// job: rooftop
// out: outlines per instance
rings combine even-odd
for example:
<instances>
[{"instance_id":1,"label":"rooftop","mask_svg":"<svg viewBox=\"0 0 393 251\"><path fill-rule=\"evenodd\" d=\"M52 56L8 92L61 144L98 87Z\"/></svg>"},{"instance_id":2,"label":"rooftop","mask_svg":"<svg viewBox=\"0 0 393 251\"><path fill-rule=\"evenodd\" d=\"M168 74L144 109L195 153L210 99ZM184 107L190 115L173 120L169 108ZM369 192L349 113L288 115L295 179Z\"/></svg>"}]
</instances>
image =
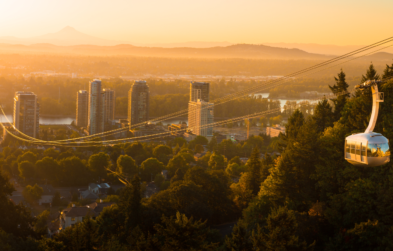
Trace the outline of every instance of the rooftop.
<instances>
[{"instance_id":1,"label":"rooftop","mask_svg":"<svg viewBox=\"0 0 393 251\"><path fill-rule=\"evenodd\" d=\"M86 206L82 206L66 208L61 212L67 217L83 217L87 215L94 217L98 216L103 210L106 207L110 206L115 203L109 202L95 202Z\"/></svg>"},{"instance_id":2,"label":"rooftop","mask_svg":"<svg viewBox=\"0 0 393 251\"><path fill-rule=\"evenodd\" d=\"M83 217L89 214L89 215L94 217L97 216L97 213L92 210L92 209L85 206L80 206L82 207L77 206L79 207L73 207L67 208L62 211L62 215L63 214L67 217Z\"/></svg>"},{"instance_id":3,"label":"rooftop","mask_svg":"<svg viewBox=\"0 0 393 251\"><path fill-rule=\"evenodd\" d=\"M196 85L205 85L210 83L207 82L196 82L192 81L191 84Z\"/></svg>"}]
</instances>

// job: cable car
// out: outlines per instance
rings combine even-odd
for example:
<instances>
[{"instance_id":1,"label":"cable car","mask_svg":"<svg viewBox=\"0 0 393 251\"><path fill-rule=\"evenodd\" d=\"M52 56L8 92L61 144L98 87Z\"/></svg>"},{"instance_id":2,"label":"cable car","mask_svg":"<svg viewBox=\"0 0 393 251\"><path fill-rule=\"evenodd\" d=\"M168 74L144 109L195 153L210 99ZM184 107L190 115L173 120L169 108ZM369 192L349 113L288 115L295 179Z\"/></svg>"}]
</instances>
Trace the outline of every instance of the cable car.
<instances>
[{"instance_id":1,"label":"cable car","mask_svg":"<svg viewBox=\"0 0 393 251\"><path fill-rule=\"evenodd\" d=\"M388 139L381 134L373 132L377 120L379 109L379 103L384 101L384 94L378 91L378 81L368 81L361 85L357 86L354 88L363 89L371 87L372 93L373 104L371 117L367 128L364 133L354 134L350 136L346 137L345 146L345 159L354 166L374 167L382 165L390 162L390 152Z\"/></svg>"}]
</instances>

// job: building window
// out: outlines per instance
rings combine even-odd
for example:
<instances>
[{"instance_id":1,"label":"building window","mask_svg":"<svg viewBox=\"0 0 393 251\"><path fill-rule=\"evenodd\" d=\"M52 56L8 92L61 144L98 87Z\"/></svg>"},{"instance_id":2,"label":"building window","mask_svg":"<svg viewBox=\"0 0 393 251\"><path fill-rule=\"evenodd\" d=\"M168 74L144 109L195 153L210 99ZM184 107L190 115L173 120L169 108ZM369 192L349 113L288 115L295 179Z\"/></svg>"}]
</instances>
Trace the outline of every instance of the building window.
<instances>
[{"instance_id":1,"label":"building window","mask_svg":"<svg viewBox=\"0 0 393 251\"><path fill-rule=\"evenodd\" d=\"M71 221L75 221L75 217L73 217L72 216Z\"/></svg>"}]
</instances>

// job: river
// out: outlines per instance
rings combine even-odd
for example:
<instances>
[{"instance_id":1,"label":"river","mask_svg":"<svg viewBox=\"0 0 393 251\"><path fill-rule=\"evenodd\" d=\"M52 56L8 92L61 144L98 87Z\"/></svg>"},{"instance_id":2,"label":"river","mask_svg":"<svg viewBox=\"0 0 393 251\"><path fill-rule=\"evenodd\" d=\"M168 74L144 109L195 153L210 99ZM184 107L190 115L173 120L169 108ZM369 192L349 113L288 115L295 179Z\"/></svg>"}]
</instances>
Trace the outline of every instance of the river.
<instances>
[{"instance_id":1,"label":"river","mask_svg":"<svg viewBox=\"0 0 393 251\"><path fill-rule=\"evenodd\" d=\"M72 117L66 117L68 116L63 117L59 117L41 116L40 119L40 124L48 125L53 124L65 124L69 125L76 118ZM13 122L13 116L11 115L7 115L7 119L6 119L3 114L1 117L0 115L0 122L2 123Z\"/></svg>"}]
</instances>

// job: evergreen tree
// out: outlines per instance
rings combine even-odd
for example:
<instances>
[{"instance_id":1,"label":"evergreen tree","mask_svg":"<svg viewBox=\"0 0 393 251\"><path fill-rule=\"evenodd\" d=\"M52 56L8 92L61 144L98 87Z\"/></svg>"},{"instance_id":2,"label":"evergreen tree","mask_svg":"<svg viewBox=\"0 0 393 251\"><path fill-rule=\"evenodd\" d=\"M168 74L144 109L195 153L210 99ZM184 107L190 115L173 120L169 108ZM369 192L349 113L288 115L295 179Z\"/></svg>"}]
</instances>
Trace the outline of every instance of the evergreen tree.
<instances>
[{"instance_id":1,"label":"evergreen tree","mask_svg":"<svg viewBox=\"0 0 393 251\"><path fill-rule=\"evenodd\" d=\"M91 251L96 250L97 243L96 236L96 232L97 230L95 221L92 220L89 215L85 217L85 218L81 224L81 228L82 234L81 232L83 243L83 250L87 251Z\"/></svg>"},{"instance_id":2,"label":"evergreen tree","mask_svg":"<svg viewBox=\"0 0 393 251\"><path fill-rule=\"evenodd\" d=\"M334 78L336 82L336 84L332 86L328 85L333 94L337 96L336 98L331 100L334 102L334 121L338 121L341 117L341 113L350 94L342 94L348 91L349 86L346 81L346 77L345 73L344 73L341 68L341 72Z\"/></svg>"},{"instance_id":3,"label":"evergreen tree","mask_svg":"<svg viewBox=\"0 0 393 251\"><path fill-rule=\"evenodd\" d=\"M307 243L299 238L298 233L298 225L295 214L294 210L289 210L285 207L279 207L278 209L274 210L270 213L267 219L267 223L266 227L262 228L259 225L257 231L253 230L251 238L253 243L254 250L260 251L267 250L278 250L276 251L285 250L313 250L315 242L308 246Z\"/></svg>"},{"instance_id":4,"label":"evergreen tree","mask_svg":"<svg viewBox=\"0 0 393 251\"><path fill-rule=\"evenodd\" d=\"M180 251L197 250L212 250L210 251L217 250L218 246L218 243L214 243L208 240L212 234L211 230L206 227L206 222L194 221L192 217L187 219L186 215L178 213L177 211L176 218L172 217L168 218L164 216L162 218L162 224L155 225L155 229L157 232L156 237L160 242L160 248L155 250L176 250Z\"/></svg>"},{"instance_id":5,"label":"evergreen tree","mask_svg":"<svg viewBox=\"0 0 393 251\"><path fill-rule=\"evenodd\" d=\"M234 227L230 236L226 236L224 246L225 246L225 250L230 251L234 250L237 251L248 251L253 249L253 246L250 240L250 237L245 228L236 224Z\"/></svg>"},{"instance_id":6,"label":"evergreen tree","mask_svg":"<svg viewBox=\"0 0 393 251\"><path fill-rule=\"evenodd\" d=\"M310 176L315 174L315 166L318 162L319 158L318 150L319 148L318 133L313 119L309 118L299 131L296 141L290 141L285 151L278 159L275 165L269 170L270 174L262 184L259 196L267 198L278 205L284 205L290 203L292 208L295 208L299 211L308 211L309 205L316 201L315 181L311 180Z\"/></svg>"},{"instance_id":7,"label":"evergreen tree","mask_svg":"<svg viewBox=\"0 0 393 251\"><path fill-rule=\"evenodd\" d=\"M259 158L259 151L257 147L255 147L247 163L248 169L250 174L247 182L247 186L252 192L254 196L257 195L260 189L261 181L261 162Z\"/></svg>"},{"instance_id":8,"label":"evergreen tree","mask_svg":"<svg viewBox=\"0 0 393 251\"><path fill-rule=\"evenodd\" d=\"M131 186L129 185L125 187L120 196L119 207L123 210L124 222L124 232L122 235L122 239L124 242L126 238L137 225L140 221L141 198L141 187L139 175L135 175L133 180L131 182Z\"/></svg>"},{"instance_id":9,"label":"evergreen tree","mask_svg":"<svg viewBox=\"0 0 393 251\"><path fill-rule=\"evenodd\" d=\"M393 63L392 66L386 65L386 67L384 71L384 73L382 77L383 80L385 80L393 78Z\"/></svg>"},{"instance_id":10,"label":"evergreen tree","mask_svg":"<svg viewBox=\"0 0 393 251\"><path fill-rule=\"evenodd\" d=\"M372 63L371 62L371 66L370 64L368 71L367 69L366 75L362 75L361 84L367 81L368 80L379 80L380 78L380 77L377 73L377 72L374 67Z\"/></svg>"},{"instance_id":11,"label":"evergreen tree","mask_svg":"<svg viewBox=\"0 0 393 251\"><path fill-rule=\"evenodd\" d=\"M324 131L326 129L325 128L333 126L333 122L334 116L332 109L327 100L327 99L322 100L324 101L319 102L315 109L313 118L315 122L317 127L317 131L320 133Z\"/></svg>"},{"instance_id":12,"label":"evergreen tree","mask_svg":"<svg viewBox=\"0 0 393 251\"><path fill-rule=\"evenodd\" d=\"M290 117L288 120L288 122L285 127L286 127L286 133L284 139L286 141L290 141L296 139L298 133L300 128L304 123L304 117L303 113L298 110L296 110Z\"/></svg>"},{"instance_id":13,"label":"evergreen tree","mask_svg":"<svg viewBox=\"0 0 393 251\"><path fill-rule=\"evenodd\" d=\"M270 154L265 153L265 155L261 162L261 182L265 182L264 181L270 174L270 173L269 169L274 166L274 162L270 155Z\"/></svg>"}]
</instances>

